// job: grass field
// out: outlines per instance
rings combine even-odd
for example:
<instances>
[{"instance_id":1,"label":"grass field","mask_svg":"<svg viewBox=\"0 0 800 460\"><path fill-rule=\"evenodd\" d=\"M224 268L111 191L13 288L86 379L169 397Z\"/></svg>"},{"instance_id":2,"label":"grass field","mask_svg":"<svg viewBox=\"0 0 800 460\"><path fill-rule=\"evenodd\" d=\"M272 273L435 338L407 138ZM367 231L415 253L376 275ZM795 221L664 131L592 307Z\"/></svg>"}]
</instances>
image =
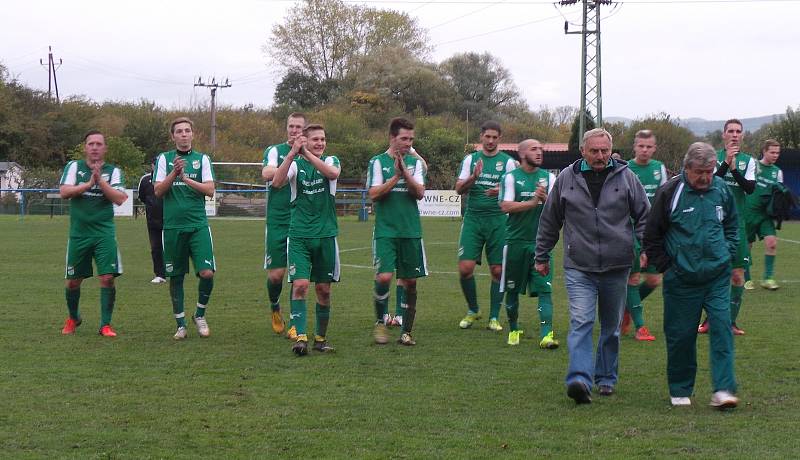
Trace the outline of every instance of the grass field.
<instances>
[{"instance_id":1,"label":"grass field","mask_svg":"<svg viewBox=\"0 0 800 460\"><path fill-rule=\"evenodd\" d=\"M212 220L219 270L207 316L213 337L199 340L192 325L190 339L176 344L167 285L153 286L144 220L118 220L118 232L126 272L119 280L114 324L120 336L112 341L96 335L99 313L97 279L85 281L80 306L85 323L73 337L59 335L65 316L62 276L68 219L2 216L0 360L0 457L153 458L197 457L350 458L619 458L683 456L702 458L800 458L800 361L797 349L800 278L800 225L785 225L780 243L776 269L780 291L747 291L739 322L748 335L736 339L736 367L742 403L735 411L721 412L709 408L708 338L700 336L697 393L692 408L673 409L668 404L660 290L647 300L644 313L658 341L644 344L623 337L617 394L580 407L565 396L567 314L561 269L555 273L555 331L563 347L553 351L538 350L534 300L522 299L521 316L527 333L520 347L505 346L506 335L479 328L462 331L456 327L465 310L455 272L455 252L459 221L426 219L424 226L431 276L420 282L415 348L372 344L372 271L369 267L371 224L340 220L343 278L334 288L329 340L338 348L335 354L295 358L286 339L272 333L268 321L262 265L263 222ZM483 310L488 304L488 278L484 268L478 280ZM761 245L756 245L754 275L759 280L763 262ZM187 281L187 305L194 305L196 280Z\"/></svg>"}]
</instances>

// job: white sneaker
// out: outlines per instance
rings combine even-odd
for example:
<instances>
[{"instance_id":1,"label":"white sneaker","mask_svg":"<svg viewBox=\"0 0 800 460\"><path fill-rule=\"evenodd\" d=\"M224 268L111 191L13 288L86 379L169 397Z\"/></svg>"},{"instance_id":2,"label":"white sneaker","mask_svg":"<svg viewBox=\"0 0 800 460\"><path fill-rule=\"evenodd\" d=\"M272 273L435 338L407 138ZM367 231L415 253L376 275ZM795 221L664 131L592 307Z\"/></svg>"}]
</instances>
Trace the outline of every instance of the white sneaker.
<instances>
[{"instance_id":1,"label":"white sneaker","mask_svg":"<svg viewBox=\"0 0 800 460\"><path fill-rule=\"evenodd\" d=\"M672 406L691 406L691 401L689 397L670 397L670 401Z\"/></svg>"},{"instance_id":2,"label":"white sneaker","mask_svg":"<svg viewBox=\"0 0 800 460\"><path fill-rule=\"evenodd\" d=\"M194 317L193 315L193 320L197 328L200 337L206 338L210 336L210 330L208 326L207 322L204 317Z\"/></svg>"},{"instance_id":3,"label":"white sneaker","mask_svg":"<svg viewBox=\"0 0 800 460\"><path fill-rule=\"evenodd\" d=\"M182 340L186 338L188 336L188 332L186 327L182 326L178 327L176 332L173 336L174 341L175 340Z\"/></svg>"},{"instance_id":4,"label":"white sneaker","mask_svg":"<svg viewBox=\"0 0 800 460\"><path fill-rule=\"evenodd\" d=\"M168 281L162 277L156 276L151 281L152 284L160 284L165 283Z\"/></svg>"},{"instance_id":5,"label":"white sneaker","mask_svg":"<svg viewBox=\"0 0 800 460\"><path fill-rule=\"evenodd\" d=\"M734 408L739 404L739 399L727 391L721 390L723 391L718 391L713 394L710 402L710 406L715 407L722 409L729 408Z\"/></svg>"}]
</instances>

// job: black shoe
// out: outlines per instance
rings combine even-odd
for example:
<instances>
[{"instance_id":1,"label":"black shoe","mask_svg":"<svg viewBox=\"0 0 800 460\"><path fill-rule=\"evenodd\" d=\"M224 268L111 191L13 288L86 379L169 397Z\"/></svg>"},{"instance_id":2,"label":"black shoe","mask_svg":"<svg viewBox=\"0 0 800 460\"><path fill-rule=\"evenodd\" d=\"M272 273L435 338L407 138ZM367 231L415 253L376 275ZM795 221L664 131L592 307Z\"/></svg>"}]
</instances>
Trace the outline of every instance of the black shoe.
<instances>
[{"instance_id":1,"label":"black shoe","mask_svg":"<svg viewBox=\"0 0 800 460\"><path fill-rule=\"evenodd\" d=\"M307 340L303 335L301 340L300 336L293 345L291 350L298 356L305 356L308 352L308 347Z\"/></svg>"},{"instance_id":2,"label":"black shoe","mask_svg":"<svg viewBox=\"0 0 800 460\"><path fill-rule=\"evenodd\" d=\"M336 350L325 340L318 340L315 338L313 349L314 350L319 352L326 353L334 352Z\"/></svg>"},{"instance_id":3,"label":"black shoe","mask_svg":"<svg viewBox=\"0 0 800 460\"><path fill-rule=\"evenodd\" d=\"M614 387L609 385L601 385L598 387L598 391L599 395L604 396L610 396L614 394Z\"/></svg>"},{"instance_id":4,"label":"black shoe","mask_svg":"<svg viewBox=\"0 0 800 460\"><path fill-rule=\"evenodd\" d=\"M567 387L567 395L574 400L575 400L576 404L588 404L592 402L590 393L590 389L584 384L578 381L574 381L569 383Z\"/></svg>"}]
</instances>

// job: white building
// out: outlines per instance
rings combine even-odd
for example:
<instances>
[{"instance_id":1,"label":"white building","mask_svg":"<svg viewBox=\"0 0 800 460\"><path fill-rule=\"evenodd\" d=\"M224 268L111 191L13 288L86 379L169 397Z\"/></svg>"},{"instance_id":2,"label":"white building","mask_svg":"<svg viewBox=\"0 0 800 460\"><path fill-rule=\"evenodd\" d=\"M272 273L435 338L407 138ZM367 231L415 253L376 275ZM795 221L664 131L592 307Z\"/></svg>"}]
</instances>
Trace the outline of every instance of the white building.
<instances>
[{"instance_id":1,"label":"white building","mask_svg":"<svg viewBox=\"0 0 800 460\"><path fill-rule=\"evenodd\" d=\"M23 180L22 175L23 169L17 162L0 162L0 189L17 189L23 187ZM1 196L7 193L14 193L12 192L0 192L0 196ZM16 193L18 200L20 194Z\"/></svg>"}]
</instances>

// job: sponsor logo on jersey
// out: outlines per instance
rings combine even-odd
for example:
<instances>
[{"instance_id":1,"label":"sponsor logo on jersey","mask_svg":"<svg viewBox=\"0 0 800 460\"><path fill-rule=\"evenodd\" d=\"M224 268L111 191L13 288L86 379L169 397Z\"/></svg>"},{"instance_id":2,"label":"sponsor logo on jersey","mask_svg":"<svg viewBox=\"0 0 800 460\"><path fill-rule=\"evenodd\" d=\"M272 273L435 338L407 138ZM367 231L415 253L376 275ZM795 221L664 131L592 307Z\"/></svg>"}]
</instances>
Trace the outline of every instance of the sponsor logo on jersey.
<instances>
[{"instance_id":1,"label":"sponsor logo on jersey","mask_svg":"<svg viewBox=\"0 0 800 460\"><path fill-rule=\"evenodd\" d=\"M517 181L515 182L521 186L524 186L525 185L525 181L523 180L521 181Z\"/></svg>"},{"instance_id":2,"label":"sponsor logo on jersey","mask_svg":"<svg viewBox=\"0 0 800 460\"><path fill-rule=\"evenodd\" d=\"M194 160L192 163L192 167L195 169L199 169L200 167L200 161L198 160Z\"/></svg>"},{"instance_id":3,"label":"sponsor logo on jersey","mask_svg":"<svg viewBox=\"0 0 800 460\"><path fill-rule=\"evenodd\" d=\"M84 171L77 171L77 174L82 177L86 175L86 172Z\"/></svg>"},{"instance_id":4,"label":"sponsor logo on jersey","mask_svg":"<svg viewBox=\"0 0 800 460\"><path fill-rule=\"evenodd\" d=\"M498 162L495 166L497 172L498 171L502 171L504 167L504 165L503 164Z\"/></svg>"},{"instance_id":5,"label":"sponsor logo on jersey","mask_svg":"<svg viewBox=\"0 0 800 460\"><path fill-rule=\"evenodd\" d=\"M393 168L389 167L383 167L382 170L383 171L388 174L391 173L391 169Z\"/></svg>"}]
</instances>

